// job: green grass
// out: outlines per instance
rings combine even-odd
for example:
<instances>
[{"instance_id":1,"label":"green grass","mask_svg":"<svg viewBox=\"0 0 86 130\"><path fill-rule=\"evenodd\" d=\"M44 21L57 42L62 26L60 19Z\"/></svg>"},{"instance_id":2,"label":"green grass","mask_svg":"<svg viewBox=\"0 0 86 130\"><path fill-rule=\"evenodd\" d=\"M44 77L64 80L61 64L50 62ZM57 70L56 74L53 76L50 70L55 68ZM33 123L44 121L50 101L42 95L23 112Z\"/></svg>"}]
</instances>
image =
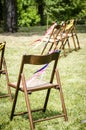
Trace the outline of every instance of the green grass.
<instances>
[{"instance_id":1,"label":"green grass","mask_svg":"<svg viewBox=\"0 0 86 130\"><path fill-rule=\"evenodd\" d=\"M58 68L60 75L63 90L68 117L68 121L66 123L63 118L59 118L52 120L39 123L37 123L35 129L38 130L85 130L86 128L86 123L84 124L81 123L82 120L86 120L86 34L84 33L82 34L78 33L81 49L77 51L74 51L74 50L70 53L68 52L66 57L63 56L63 52L61 52L62 57L59 60L58 64ZM15 81L18 75L20 62L21 60L22 55L26 53L30 54L36 52L34 53L39 53L39 50L40 52L42 46L38 46L39 49L33 47L33 50L29 44L34 41L33 40L33 36L36 40L35 34L34 36L32 34L26 33L17 33L13 34L7 33L9 34L0 34L0 40L6 40L7 42L5 54L8 70L10 81ZM9 98L4 98L0 99L0 130L30 130L29 120L27 115L15 117L11 122L10 119L10 115L12 106L12 102L10 102ZM57 94L55 90L52 90L49 101L48 109L46 113L46 117L50 112L50 115L54 114L61 111L61 109L59 97L59 93L58 92ZM43 102L43 99L45 95L45 91L41 92L37 92L32 94L31 97L31 101L33 100L33 103L31 102L31 106L36 108L37 105L37 107L41 107ZM16 110L17 111L22 111L26 110L26 107L23 93L20 93L18 99ZM0 94L3 93L7 93L5 76L2 75L0 78ZM37 114L33 114L34 118L45 116L41 113ZM13 88L12 90L13 96L15 91ZM38 37L42 36L41 35L37 33ZM71 45L71 48L73 48L73 45ZM36 103L35 99L37 99ZM36 96L39 95L38 97Z\"/></svg>"}]
</instances>

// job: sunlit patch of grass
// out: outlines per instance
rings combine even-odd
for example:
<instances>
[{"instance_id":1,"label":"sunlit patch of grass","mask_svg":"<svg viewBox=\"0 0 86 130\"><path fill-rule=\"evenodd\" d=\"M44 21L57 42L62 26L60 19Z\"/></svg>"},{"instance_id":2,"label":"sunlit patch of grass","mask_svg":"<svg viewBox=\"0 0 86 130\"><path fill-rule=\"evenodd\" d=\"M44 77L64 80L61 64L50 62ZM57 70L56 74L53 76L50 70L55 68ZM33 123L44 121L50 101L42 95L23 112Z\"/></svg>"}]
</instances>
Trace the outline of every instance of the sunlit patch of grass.
<instances>
[{"instance_id":1,"label":"sunlit patch of grass","mask_svg":"<svg viewBox=\"0 0 86 130\"><path fill-rule=\"evenodd\" d=\"M86 120L86 34L78 34L81 47L81 49L77 51L72 51L71 53L67 53L67 55L65 58L61 53L62 57L59 60L58 64L58 68L60 75L63 90L65 102L67 110L68 116L68 120L66 123L63 118L60 118L52 120L39 123L37 123L35 129L38 130L85 130L86 128L86 123L82 124L81 122L82 120ZM32 37L29 38L29 33L25 36L19 36L19 37L14 34L16 36L9 35L9 37L4 35L1 35L0 39L3 40L7 40L5 55L8 71L10 81L16 81L16 80L18 76L22 55L26 53L28 54L40 51L40 50L42 46L38 46L39 50L30 48L29 44L31 44L27 41ZM16 117L11 121L10 120L10 114L12 106L12 102L10 102L9 98L4 98L0 99L0 130L30 130L29 120L27 115ZM50 114L51 115L60 112L61 112L61 107L60 102L59 95L58 91L52 90L51 93L48 106L48 110L46 111L45 116L47 116L49 112ZM30 96L31 102L31 107L34 108L42 107L43 105L44 99L46 92L47 91L42 91L44 92L38 92L34 93ZM20 93L18 99L16 110L17 111L22 111L26 110L25 98L23 93ZM0 77L0 94L3 93L7 93L5 76L4 75ZM44 116L41 112L40 114L36 113L38 114L33 114L34 118L36 118ZM12 92L14 96L15 91L13 88ZM29 72L34 72L34 67L33 69ZM73 44L72 46L71 44L71 48L74 48ZM38 100L35 102L36 98ZM29 74L28 77L29 79ZM38 97L36 96L39 95Z\"/></svg>"}]
</instances>

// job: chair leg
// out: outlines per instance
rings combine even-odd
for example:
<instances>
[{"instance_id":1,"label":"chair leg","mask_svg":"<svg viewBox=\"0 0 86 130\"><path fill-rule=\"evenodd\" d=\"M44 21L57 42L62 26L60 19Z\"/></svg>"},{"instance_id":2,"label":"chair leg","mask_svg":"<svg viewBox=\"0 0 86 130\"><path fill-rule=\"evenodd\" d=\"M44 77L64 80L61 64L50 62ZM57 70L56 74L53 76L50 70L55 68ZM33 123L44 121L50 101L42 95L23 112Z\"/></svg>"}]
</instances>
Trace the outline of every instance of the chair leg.
<instances>
[{"instance_id":1,"label":"chair leg","mask_svg":"<svg viewBox=\"0 0 86 130\"><path fill-rule=\"evenodd\" d=\"M42 56L46 48L48 43L46 43L41 53Z\"/></svg>"},{"instance_id":2,"label":"chair leg","mask_svg":"<svg viewBox=\"0 0 86 130\"><path fill-rule=\"evenodd\" d=\"M72 32L72 37L75 49L76 52L77 50L76 45L73 33Z\"/></svg>"},{"instance_id":3,"label":"chair leg","mask_svg":"<svg viewBox=\"0 0 86 130\"><path fill-rule=\"evenodd\" d=\"M12 101L12 97L11 90L8 84L9 81L7 69L5 58L3 56L3 63L2 61L3 69L3 71L1 67L0 73L1 71L0 75L0 77L2 73L3 74L6 76L7 88L8 91L7 94L5 94L1 96L0 97L1 98L10 97L11 102Z\"/></svg>"},{"instance_id":4,"label":"chair leg","mask_svg":"<svg viewBox=\"0 0 86 130\"><path fill-rule=\"evenodd\" d=\"M61 41L61 45L60 45L59 49L63 49L64 53L64 56L66 56L65 48L64 41L65 40Z\"/></svg>"},{"instance_id":5,"label":"chair leg","mask_svg":"<svg viewBox=\"0 0 86 130\"><path fill-rule=\"evenodd\" d=\"M10 117L11 122L12 121L14 114L15 109L17 101L18 93L19 90L16 90L14 99L12 109Z\"/></svg>"},{"instance_id":6,"label":"chair leg","mask_svg":"<svg viewBox=\"0 0 86 130\"><path fill-rule=\"evenodd\" d=\"M7 83L8 93L9 96L11 101L12 101L12 96L10 86L8 85L9 79L7 69L7 67L6 62L4 57L3 62L3 64L5 72L6 78Z\"/></svg>"},{"instance_id":7,"label":"chair leg","mask_svg":"<svg viewBox=\"0 0 86 130\"><path fill-rule=\"evenodd\" d=\"M56 78L59 85L60 98L61 99L63 114L64 112L64 118L66 122L68 120L67 113L64 100L62 89L61 84L59 73L56 69Z\"/></svg>"},{"instance_id":8,"label":"chair leg","mask_svg":"<svg viewBox=\"0 0 86 130\"><path fill-rule=\"evenodd\" d=\"M60 97L62 105L63 113L65 114L64 117L65 121L67 121L68 120L66 108L65 106L63 94L61 86L60 85L60 90L59 88L60 93Z\"/></svg>"},{"instance_id":9,"label":"chair leg","mask_svg":"<svg viewBox=\"0 0 86 130\"><path fill-rule=\"evenodd\" d=\"M54 44L55 43L50 43L51 45L48 51L48 53L51 51Z\"/></svg>"},{"instance_id":10,"label":"chair leg","mask_svg":"<svg viewBox=\"0 0 86 130\"><path fill-rule=\"evenodd\" d=\"M76 38L78 46L78 49L80 49L80 46L77 34L75 33Z\"/></svg>"},{"instance_id":11,"label":"chair leg","mask_svg":"<svg viewBox=\"0 0 86 130\"><path fill-rule=\"evenodd\" d=\"M68 47L70 53L71 52L69 40L69 37L67 37L63 45L64 47L67 43ZM66 57L65 51L64 54Z\"/></svg>"},{"instance_id":12,"label":"chair leg","mask_svg":"<svg viewBox=\"0 0 86 130\"><path fill-rule=\"evenodd\" d=\"M31 130L34 130L34 126L35 127L33 123L32 115L31 110L29 98L27 91L25 80L25 78L23 74L22 76L22 80L23 86L25 97L26 104L28 113L28 115L30 123Z\"/></svg>"},{"instance_id":13,"label":"chair leg","mask_svg":"<svg viewBox=\"0 0 86 130\"><path fill-rule=\"evenodd\" d=\"M69 39L67 39L68 45L69 52L71 52L70 46Z\"/></svg>"},{"instance_id":14,"label":"chair leg","mask_svg":"<svg viewBox=\"0 0 86 130\"><path fill-rule=\"evenodd\" d=\"M63 41L59 41L61 42L60 48L59 46L59 49L63 49Z\"/></svg>"},{"instance_id":15,"label":"chair leg","mask_svg":"<svg viewBox=\"0 0 86 130\"><path fill-rule=\"evenodd\" d=\"M64 52L64 56L66 56L65 45L63 42L63 47L62 48Z\"/></svg>"},{"instance_id":16,"label":"chair leg","mask_svg":"<svg viewBox=\"0 0 86 130\"><path fill-rule=\"evenodd\" d=\"M47 107L48 99L49 99L50 91L52 89L48 89L45 101L43 109L43 112L45 112Z\"/></svg>"},{"instance_id":17,"label":"chair leg","mask_svg":"<svg viewBox=\"0 0 86 130\"><path fill-rule=\"evenodd\" d=\"M80 46L77 34L76 29L74 26L74 31L76 38L78 46L78 49L80 49Z\"/></svg>"}]
</instances>

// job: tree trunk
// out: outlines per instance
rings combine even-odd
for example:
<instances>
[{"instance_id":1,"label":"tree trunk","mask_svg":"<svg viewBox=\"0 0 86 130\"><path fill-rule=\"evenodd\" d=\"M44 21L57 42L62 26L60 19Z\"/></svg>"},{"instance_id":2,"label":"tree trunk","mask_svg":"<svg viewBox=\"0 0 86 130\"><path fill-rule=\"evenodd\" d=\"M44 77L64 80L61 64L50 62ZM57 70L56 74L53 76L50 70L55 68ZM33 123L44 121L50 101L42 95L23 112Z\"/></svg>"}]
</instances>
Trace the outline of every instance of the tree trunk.
<instances>
[{"instance_id":1,"label":"tree trunk","mask_svg":"<svg viewBox=\"0 0 86 130\"><path fill-rule=\"evenodd\" d=\"M1 22L3 19L3 14L2 7L3 9L2 5L2 1L0 0L0 25L1 27Z\"/></svg>"},{"instance_id":2,"label":"tree trunk","mask_svg":"<svg viewBox=\"0 0 86 130\"><path fill-rule=\"evenodd\" d=\"M5 9L4 9L5 23L5 29L4 27L5 31L10 32L16 32L17 30L17 11L16 4L16 0L4 0L4 5Z\"/></svg>"},{"instance_id":3,"label":"tree trunk","mask_svg":"<svg viewBox=\"0 0 86 130\"><path fill-rule=\"evenodd\" d=\"M44 6L45 5L42 4L38 5L38 13L40 16L40 24L43 25L44 25L44 13L43 15L44 11Z\"/></svg>"},{"instance_id":4,"label":"tree trunk","mask_svg":"<svg viewBox=\"0 0 86 130\"><path fill-rule=\"evenodd\" d=\"M44 25L45 24L44 21L45 23L44 16L44 11L45 5L45 1L43 0L39 1L41 0L35 0L35 1L37 5L38 11L39 16L40 14L40 25Z\"/></svg>"}]
</instances>

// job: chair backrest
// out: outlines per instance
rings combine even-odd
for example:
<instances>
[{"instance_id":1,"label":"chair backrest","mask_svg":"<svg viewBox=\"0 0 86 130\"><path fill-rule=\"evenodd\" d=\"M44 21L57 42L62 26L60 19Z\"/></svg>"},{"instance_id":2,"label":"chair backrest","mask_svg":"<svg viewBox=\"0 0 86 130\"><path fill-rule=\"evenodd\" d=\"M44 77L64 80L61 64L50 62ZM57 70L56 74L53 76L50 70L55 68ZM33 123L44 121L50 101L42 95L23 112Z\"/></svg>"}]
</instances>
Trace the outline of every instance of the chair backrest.
<instances>
[{"instance_id":1,"label":"chair backrest","mask_svg":"<svg viewBox=\"0 0 86 130\"><path fill-rule=\"evenodd\" d=\"M4 57L5 45L7 43L4 42L2 43L0 43L0 70L2 70L2 65Z\"/></svg>"},{"instance_id":2,"label":"chair backrest","mask_svg":"<svg viewBox=\"0 0 86 130\"><path fill-rule=\"evenodd\" d=\"M75 24L75 20L73 19L66 21L66 24L65 31L69 31L68 32L72 30L74 28Z\"/></svg>"},{"instance_id":3,"label":"chair backrest","mask_svg":"<svg viewBox=\"0 0 86 130\"><path fill-rule=\"evenodd\" d=\"M55 25L51 32L48 39L45 40L45 44L42 50L41 55L48 53L51 51L52 51L56 50L57 44L57 36L60 34L61 30L61 26L60 25L56 25L56 27Z\"/></svg>"},{"instance_id":4,"label":"chair backrest","mask_svg":"<svg viewBox=\"0 0 86 130\"><path fill-rule=\"evenodd\" d=\"M34 65L43 65L48 64L53 61L54 61L54 62L51 74L50 79L50 83L54 82L53 81L54 75L58 60L60 52L60 50L56 51L50 54L44 55L23 55L20 68L18 79L17 85L18 89L21 81L21 75L23 72L25 64Z\"/></svg>"}]
</instances>

